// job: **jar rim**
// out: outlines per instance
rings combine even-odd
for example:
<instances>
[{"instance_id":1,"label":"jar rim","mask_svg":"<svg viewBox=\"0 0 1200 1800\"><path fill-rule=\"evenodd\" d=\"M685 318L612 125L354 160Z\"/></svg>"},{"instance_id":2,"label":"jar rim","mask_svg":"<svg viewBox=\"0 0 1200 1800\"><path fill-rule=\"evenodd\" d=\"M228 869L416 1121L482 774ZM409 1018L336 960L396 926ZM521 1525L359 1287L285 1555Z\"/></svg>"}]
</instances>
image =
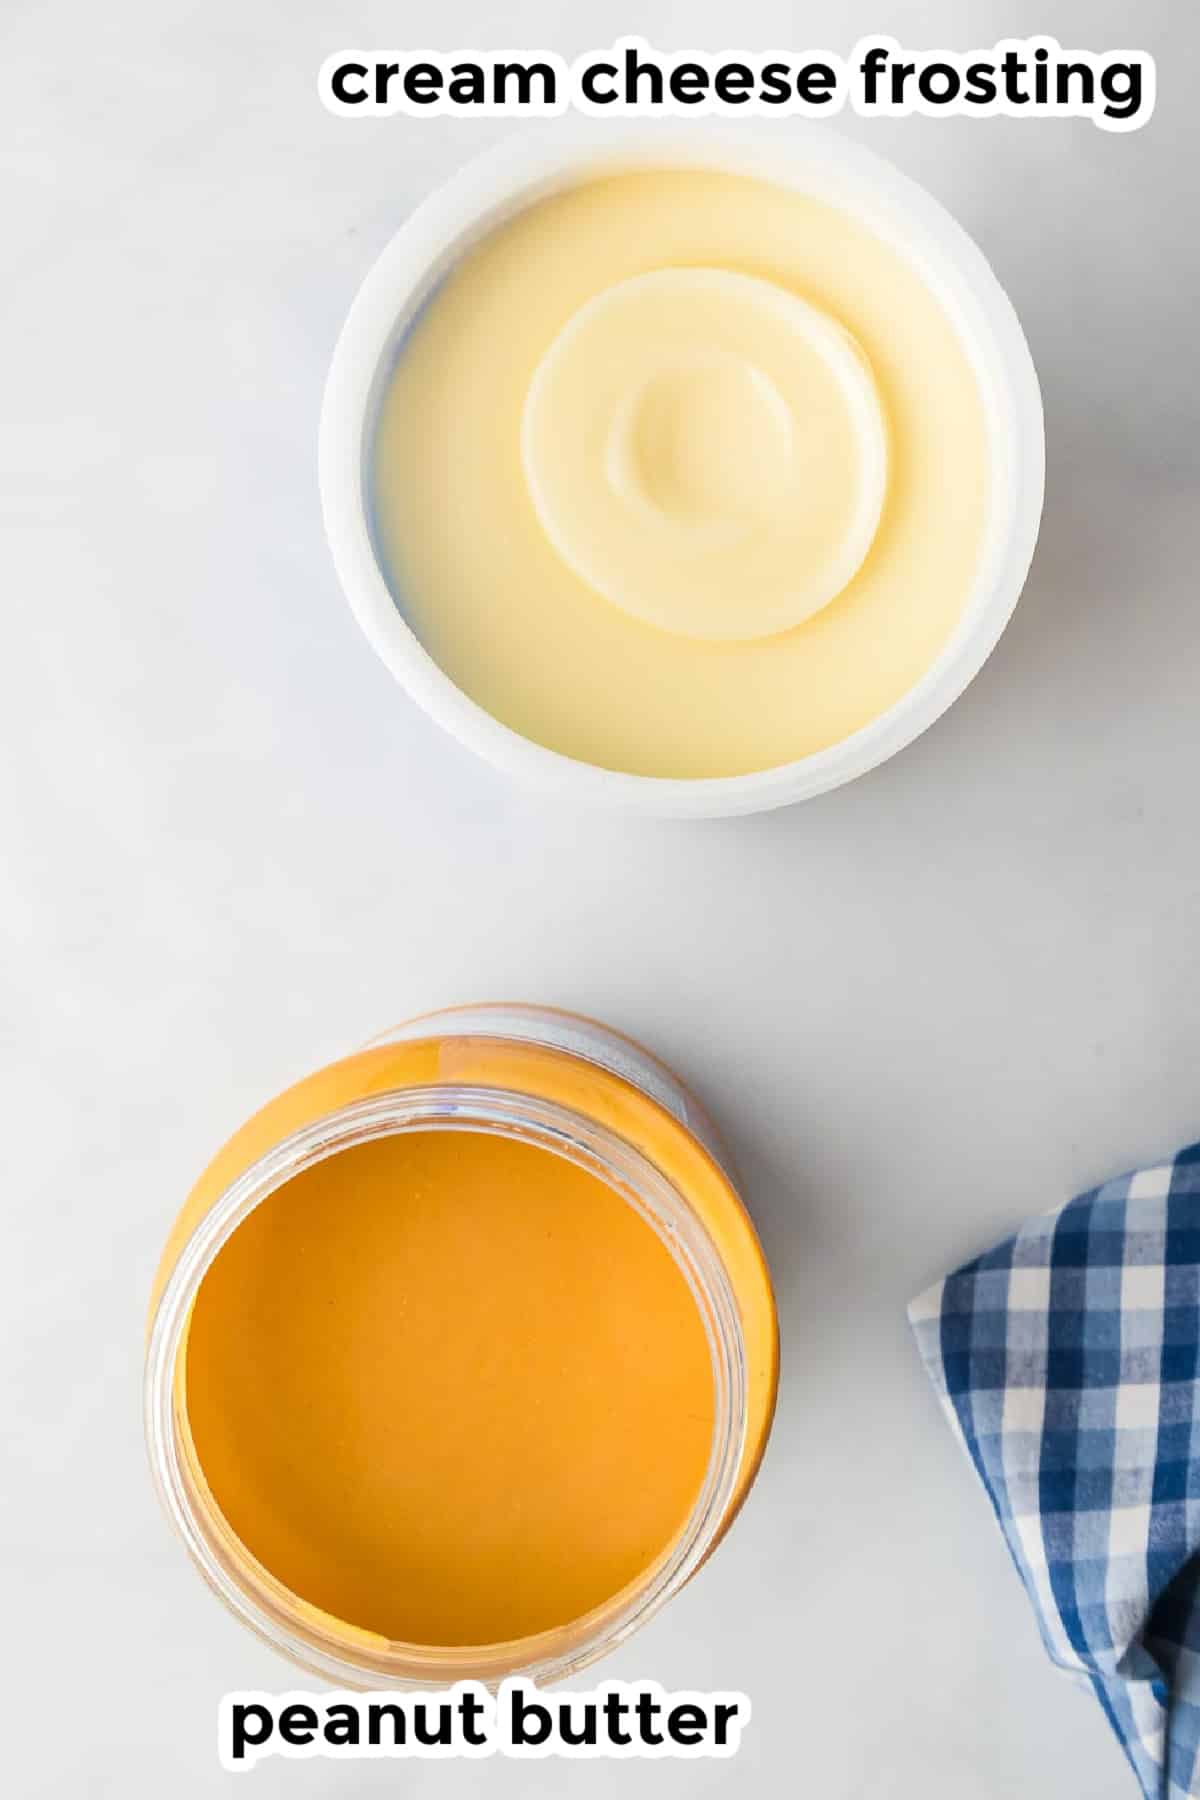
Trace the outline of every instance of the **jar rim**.
<instances>
[{"instance_id":1,"label":"jar rim","mask_svg":"<svg viewBox=\"0 0 1200 1800\"><path fill-rule=\"evenodd\" d=\"M642 1151L609 1126L557 1101L507 1088L446 1083L395 1088L345 1104L285 1136L223 1189L184 1242L159 1297L148 1336L143 1417L152 1474L161 1502L207 1583L246 1627L295 1663L344 1687L428 1688L471 1677L492 1684L519 1673L544 1682L566 1678L606 1654L654 1615L695 1572L719 1536L736 1493L747 1425L747 1356L738 1304L723 1259L701 1217L680 1189ZM269 1573L234 1533L203 1481L179 1398L178 1374L193 1304L203 1279L236 1229L258 1205L305 1169L361 1144L422 1129L493 1133L535 1145L596 1176L628 1202L657 1235L686 1281L704 1326L713 1373L714 1421L708 1464L689 1517L666 1551L618 1593L579 1618L528 1637L486 1645L442 1647L391 1642L321 1612Z\"/></svg>"}]
</instances>

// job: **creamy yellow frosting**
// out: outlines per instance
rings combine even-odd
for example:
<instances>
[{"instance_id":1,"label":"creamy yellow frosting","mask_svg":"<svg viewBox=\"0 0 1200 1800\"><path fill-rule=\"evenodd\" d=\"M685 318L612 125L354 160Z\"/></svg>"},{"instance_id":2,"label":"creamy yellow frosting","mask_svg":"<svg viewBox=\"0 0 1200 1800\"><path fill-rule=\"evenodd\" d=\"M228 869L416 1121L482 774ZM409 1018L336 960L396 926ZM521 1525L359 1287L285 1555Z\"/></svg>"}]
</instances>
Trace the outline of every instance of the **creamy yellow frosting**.
<instances>
[{"instance_id":1,"label":"creamy yellow frosting","mask_svg":"<svg viewBox=\"0 0 1200 1800\"><path fill-rule=\"evenodd\" d=\"M381 408L375 448L373 510L382 557L401 611L444 672L497 718L548 748L616 770L677 777L733 775L785 763L837 742L893 706L934 661L963 611L987 524L989 445L986 412L967 351L935 292L903 254L850 215L775 183L708 170L646 170L597 178L533 204L476 243L433 295L403 345Z\"/></svg>"}]
</instances>

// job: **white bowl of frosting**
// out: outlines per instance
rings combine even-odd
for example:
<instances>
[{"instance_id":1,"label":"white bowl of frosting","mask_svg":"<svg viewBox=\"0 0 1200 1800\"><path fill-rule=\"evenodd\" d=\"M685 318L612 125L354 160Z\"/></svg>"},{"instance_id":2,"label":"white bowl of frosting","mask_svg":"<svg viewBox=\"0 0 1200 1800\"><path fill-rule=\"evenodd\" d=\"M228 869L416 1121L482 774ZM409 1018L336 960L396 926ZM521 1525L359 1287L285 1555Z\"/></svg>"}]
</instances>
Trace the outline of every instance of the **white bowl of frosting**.
<instances>
[{"instance_id":1,"label":"white bowl of frosting","mask_svg":"<svg viewBox=\"0 0 1200 1800\"><path fill-rule=\"evenodd\" d=\"M975 676L1010 617L1033 555L1042 503L1044 452L1038 380L1016 314L977 247L937 201L887 162L831 130L789 122L785 130L665 126L616 130L562 124L490 151L458 172L404 223L366 278L347 319L330 369L321 424L320 481L327 532L345 593L370 642L410 695L442 726L500 770L568 798L651 815L716 816L770 809L829 790L883 762L929 726Z\"/></svg>"}]
</instances>

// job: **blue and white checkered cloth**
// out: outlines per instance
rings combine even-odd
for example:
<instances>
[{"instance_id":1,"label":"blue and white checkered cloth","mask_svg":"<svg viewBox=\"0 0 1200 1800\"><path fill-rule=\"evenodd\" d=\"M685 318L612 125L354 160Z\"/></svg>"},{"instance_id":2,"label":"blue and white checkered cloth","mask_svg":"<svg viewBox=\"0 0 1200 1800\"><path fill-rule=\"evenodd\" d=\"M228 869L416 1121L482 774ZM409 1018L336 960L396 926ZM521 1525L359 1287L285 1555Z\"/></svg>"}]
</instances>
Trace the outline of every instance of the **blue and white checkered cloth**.
<instances>
[{"instance_id":1,"label":"blue and white checkered cloth","mask_svg":"<svg viewBox=\"0 0 1200 1800\"><path fill-rule=\"evenodd\" d=\"M1120 1178L1028 1223L1015 1236L962 1268L912 1303L910 1318L929 1374L994 1506L1053 1662L1090 1685L1126 1752L1147 1800L1195 1800L1200 1794L1200 1211L1200 1144L1164 1164Z\"/></svg>"}]
</instances>

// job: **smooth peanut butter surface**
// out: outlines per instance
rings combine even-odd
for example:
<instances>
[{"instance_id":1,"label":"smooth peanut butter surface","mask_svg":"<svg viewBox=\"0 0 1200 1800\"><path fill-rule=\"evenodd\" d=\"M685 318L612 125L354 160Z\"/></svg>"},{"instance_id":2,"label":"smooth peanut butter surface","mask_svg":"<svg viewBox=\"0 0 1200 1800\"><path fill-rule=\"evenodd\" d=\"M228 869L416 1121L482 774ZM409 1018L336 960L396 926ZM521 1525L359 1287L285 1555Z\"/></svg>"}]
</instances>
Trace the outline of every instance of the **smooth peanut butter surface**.
<instances>
[{"instance_id":1,"label":"smooth peanut butter surface","mask_svg":"<svg viewBox=\"0 0 1200 1800\"><path fill-rule=\"evenodd\" d=\"M767 180L701 169L644 169L593 179L532 204L473 244L429 299L401 345L378 420L371 496L377 543L398 606L429 653L458 686L502 722L551 749L615 770L666 777L726 777L784 764L837 743L892 708L927 672L959 623L979 565L988 521L991 460L987 414L968 351L950 315L915 263L856 217Z\"/></svg>"},{"instance_id":2,"label":"smooth peanut butter surface","mask_svg":"<svg viewBox=\"0 0 1200 1800\"><path fill-rule=\"evenodd\" d=\"M711 1365L703 1324L683 1277L659 1239L620 1196L595 1177L546 1150L486 1132L405 1132L339 1153L277 1189L234 1233L203 1280L192 1313L186 1352L186 1408L194 1450L217 1505L252 1556L303 1600L340 1620L395 1640L445 1646L499 1642L567 1623L610 1598L667 1550L685 1523L704 1477L715 1417Z\"/></svg>"}]
</instances>

